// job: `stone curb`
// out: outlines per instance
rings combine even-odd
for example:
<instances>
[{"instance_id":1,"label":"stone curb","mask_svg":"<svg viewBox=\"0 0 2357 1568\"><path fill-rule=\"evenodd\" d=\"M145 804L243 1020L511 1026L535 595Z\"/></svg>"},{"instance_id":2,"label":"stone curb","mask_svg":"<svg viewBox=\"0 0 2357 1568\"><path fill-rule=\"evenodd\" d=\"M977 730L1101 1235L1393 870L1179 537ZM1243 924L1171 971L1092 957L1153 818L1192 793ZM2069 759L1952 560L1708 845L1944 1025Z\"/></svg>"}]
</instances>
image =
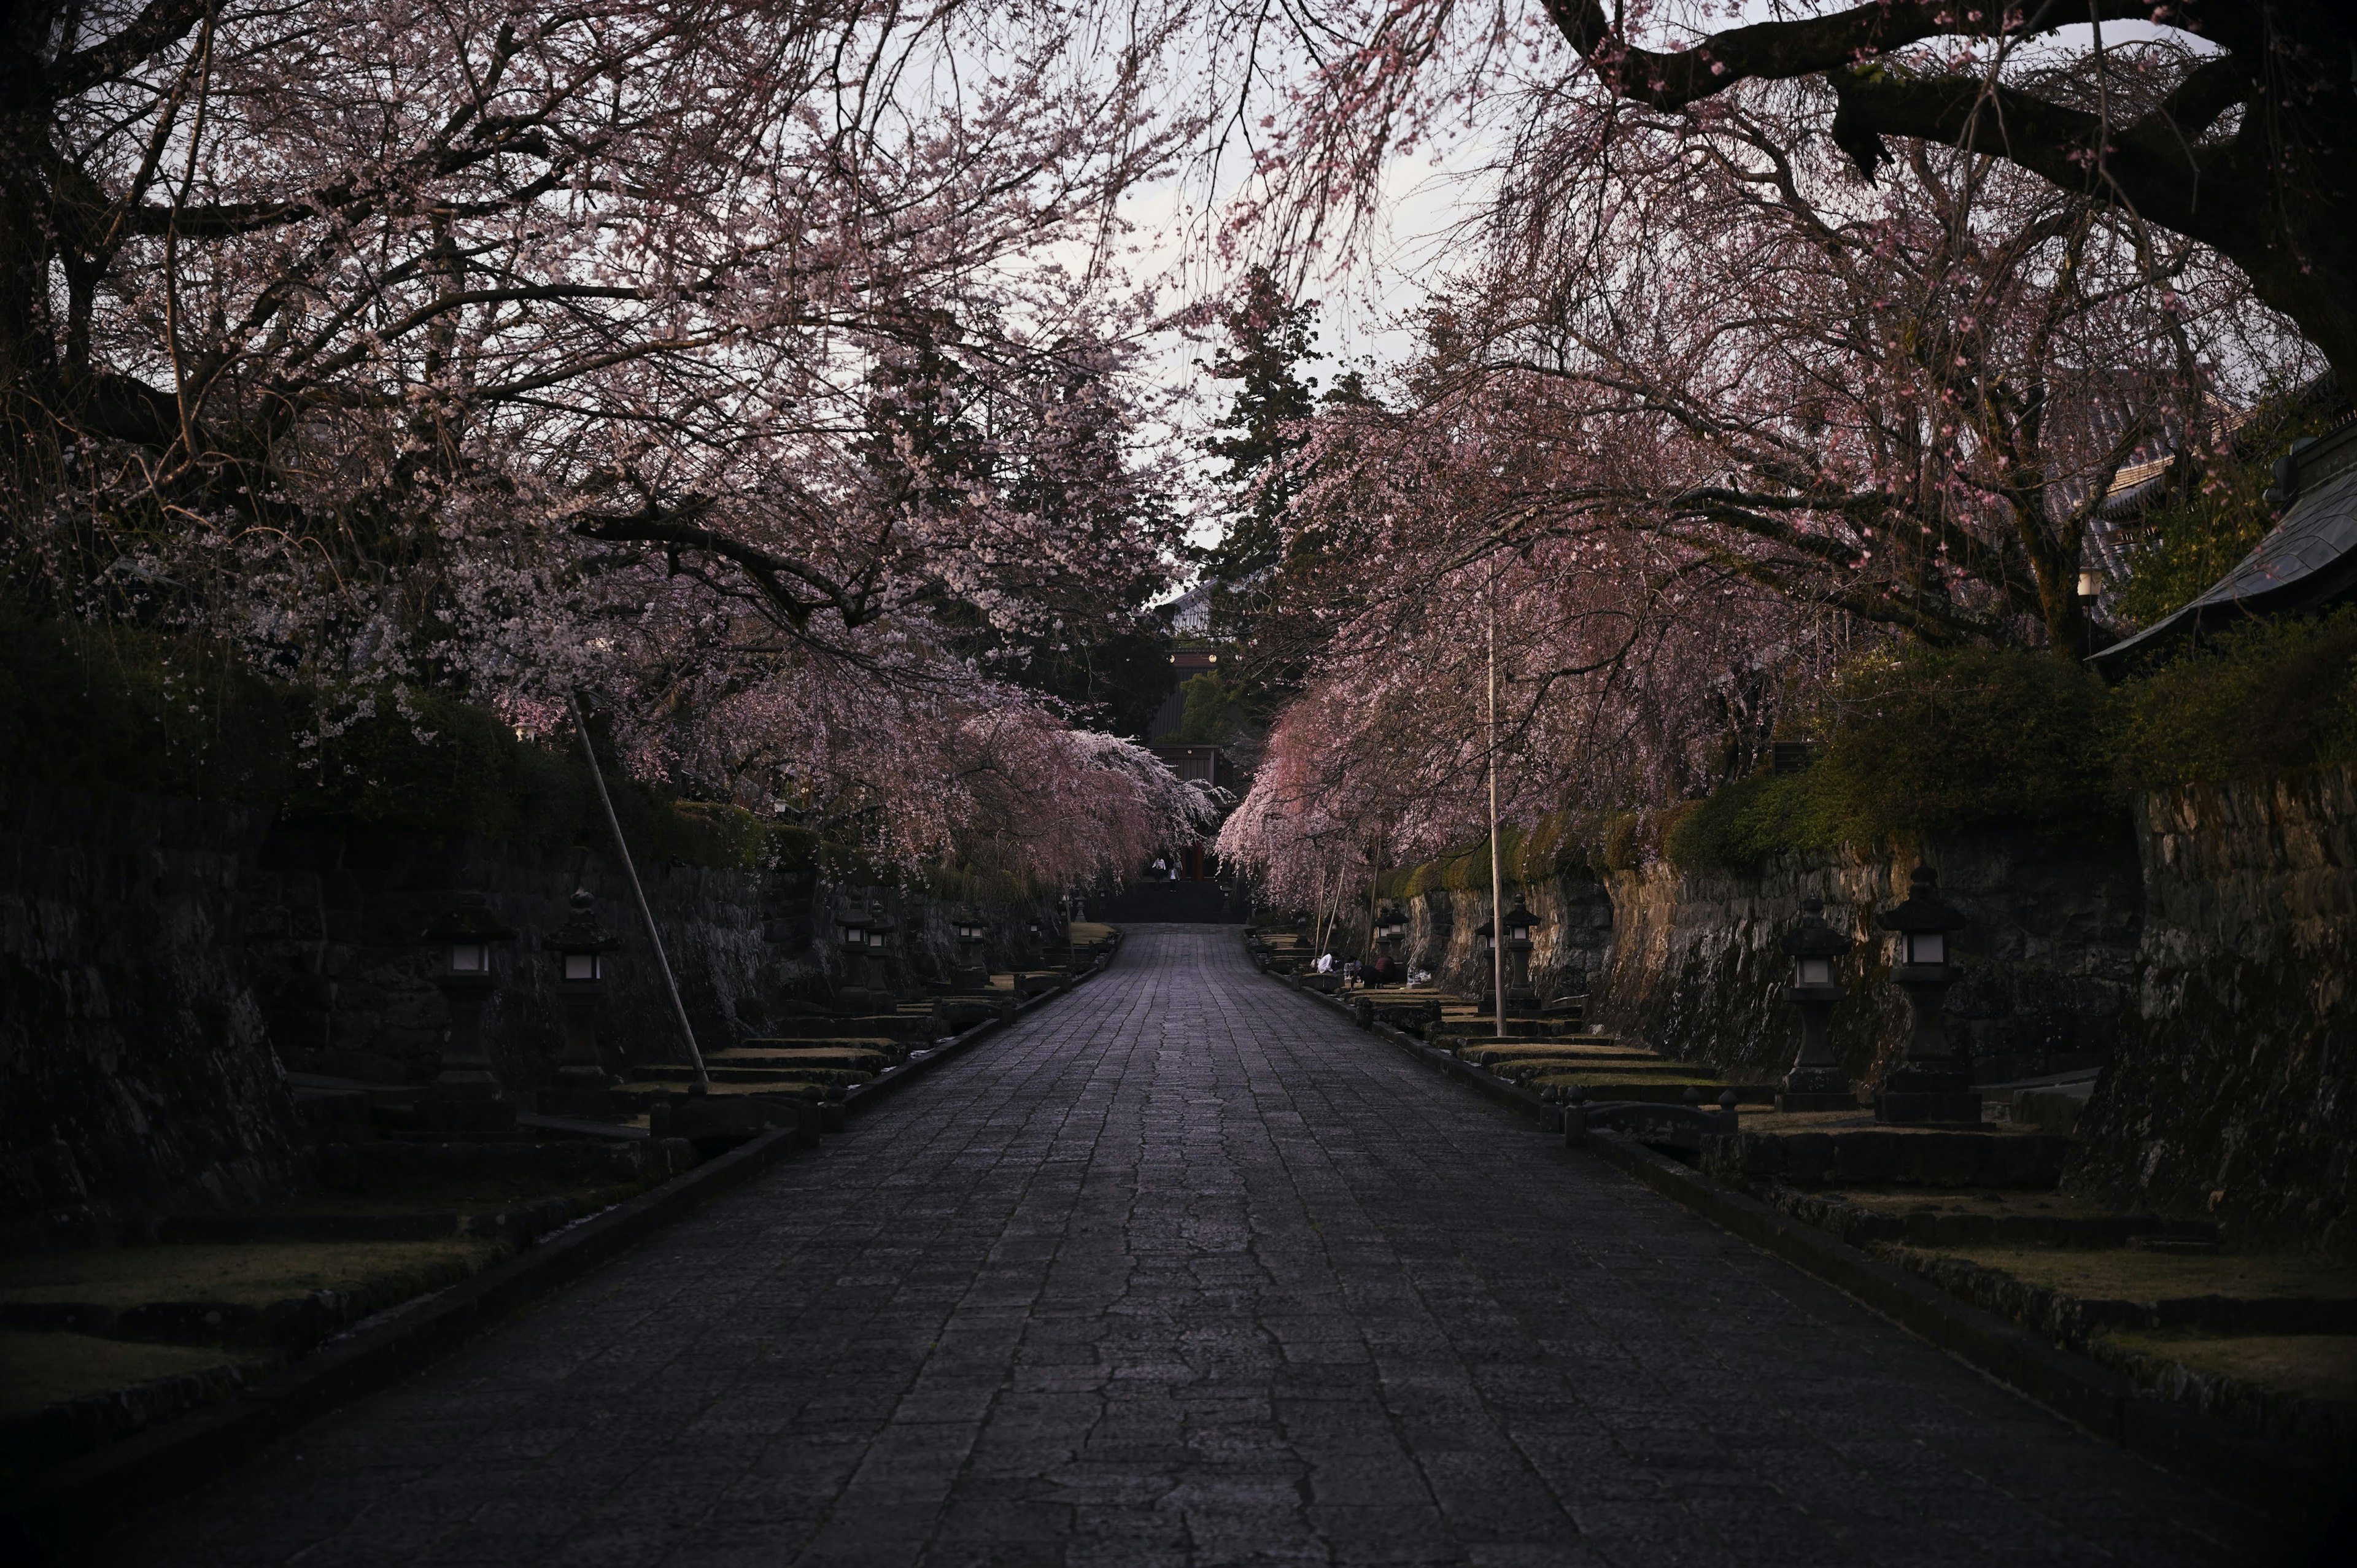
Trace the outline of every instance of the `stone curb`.
<instances>
[{"instance_id":1,"label":"stone curb","mask_svg":"<svg viewBox=\"0 0 2357 1568\"><path fill-rule=\"evenodd\" d=\"M2342 1502L2349 1478L2307 1454L2177 1405L2120 1376L1801 1222L1789 1219L1748 1196L1718 1186L1670 1157L1613 1134L1597 1133L1584 1145L1625 1174L1738 1237L1841 1291L1869 1309L2090 1433L2227 1498L2295 1526L2314 1529L2330 1518ZM1463 1081L1545 1126L1545 1105L1529 1091L1432 1047L1392 1026L1377 1023L1368 1027L1445 1076ZM1338 999L1303 991L1347 1014L1351 1009Z\"/></svg>"},{"instance_id":2,"label":"stone curb","mask_svg":"<svg viewBox=\"0 0 2357 1568\"><path fill-rule=\"evenodd\" d=\"M920 1060L901 1064L888 1075L846 1090L843 1103L846 1112L889 1096L943 1059L963 1053L967 1047L998 1026L998 1020L989 1018L946 1040ZM1100 955L1087 972L1069 977L1053 989L1016 1003L1017 1017L1069 993L1078 986L1105 972L1121 944L1117 931L1112 941L1113 951Z\"/></svg>"},{"instance_id":3,"label":"stone curb","mask_svg":"<svg viewBox=\"0 0 2357 1568\"><path fill-rule=\"evenodd\" d=\"M220 1404L199 1411L40 1475L0 1505L0 1561L47 1561L121 1525L135 1512L203 1484L342 1403L390 1386L508 1320L533 1302L718 1196L766 1172L802 1144L801 1124L773 1129L634 1198L554 1232L514 1257L444 1291L393 1308ZM1000 1025L995 1017L974 1025L916 1061L845 1098L846 1111L896 1090L934 1063L962 1053ZM1017 1004L1018 1015L1044 1005L1106 969L1113 954L1104 954L1091 971Z\"/></svg>"},{"instance_id":4,"label":"stone curb","mask_svg":"<svg viewBox=\"0 0 2357 1568\"><path fill-rule=\"evenodd\" d=\"M38 1554L54 1553L122 1520L128 1498L145 1505L200 1484L342 1402L391 1385L495 1326L536 1298L618 1253L708 1199L771 1167L801 1144L799 1126L773 1130L633 1199L571 1226L465 1282L389 1312L229 1400L38 1476L6 1503L5 1515L25 1545Z\"/></svg>"},{"instance_id":5,"label":"stone curb","mask_svg":"<svg viewBox=\"0 0 2357 1568\"><path fill-rule=\"evenodd\" d=\"M1553 1107L1547 1106L1535 1093L1500 1076L1431 1046L1390 1025L1375 1022L1363 1026L1370 1033L1390 1041L1446 1078L1467 1083L1497 1102L1547 1127ZM1311 999L1326 1004L1357 1023L1351 1004L1338 994L1331 995L1297 985L1293 976L1271 976Z\"/></svg>"},{"instance_id":6,"label":"stone curb","mask_svg":"<svg viewBox=\"0 0 2357 1568\"><path fill-rule=\"evenodd\" d=\"M2320 1525L2339 1505L2342 1477L2312 1456L2179 1406L1907 1273L1705 1178L1672 1158L1609 1133L1591 1133L1584 1145L1627 1175L1743 1240L1835 1287L1878 1314L2084 1430L2236 1502L2297 1526Z\"/></svg>"}]
</instances>

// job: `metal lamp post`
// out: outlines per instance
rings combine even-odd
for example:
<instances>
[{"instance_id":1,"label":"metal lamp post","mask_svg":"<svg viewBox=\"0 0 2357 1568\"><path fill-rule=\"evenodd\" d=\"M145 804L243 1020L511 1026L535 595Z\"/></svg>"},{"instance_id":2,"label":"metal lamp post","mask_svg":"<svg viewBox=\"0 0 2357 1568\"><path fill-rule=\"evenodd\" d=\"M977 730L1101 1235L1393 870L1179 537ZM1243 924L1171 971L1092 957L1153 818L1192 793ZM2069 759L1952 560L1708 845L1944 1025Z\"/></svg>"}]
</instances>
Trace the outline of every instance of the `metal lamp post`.
<instances>
[{"instance_id":1,"label":"metal lamp post","mask_svg":"<svg viewBox=\"0 0 2357 1568\"><path fill-rule=\"evenodd\" d=\"M516 1129L516 1106L507 1098L480 1041L483 1009L497 987L492 967L492 947L514 940L517 932L502 924L480 892L461 891L451 907L426 927L418 939L436 951L435 982L446 998L450 1015L450 1034L438 1073L420 1100L416 1131L421 1137L464 1141L504 1140L530 1136Z\"/></svg>"},{"instance_id":2,"label":"metal lamp post","mask_svg":"<svg viewBox=\"0 0 2357 1568\"><path fill-rule=\"evenodd\" d=\"M1944 993L1962 972L1948 961L1948 937L1971 923L1962 912L1940 900L1936 873L1921 865L1912 875L1908 898L1877 916L1878 924L1899 936L1900 961L1892 969L1891 981L1906 993L1912 1017L1904 1056L1876 1096L1877 1118L1887 1122L1952 1122L1980 1125L1981 1097L1971 1090L1969 1066L1949 1047L1943 1011Z\"/></svg>"},{"instance_id":3,"label":"metal lamp post","mask_svg":"<svg viewBox=\"0 0 2357 1568\"><path fill-rule=\"evenodd\" d=\"M1802 1015L1802 1037L1797 1059L1777 1095L1776 1105L1782 1112L1855 1111L1858 1106L1851 1084L1843 1074L1830 1037L1829 1022L1833 1007L1847 994L1835 980L1835 961L1853 949L1853 940L1846 933L1828 929L1824 918L1824 900L1813 897L1804 901L1802 928L1782 939L1780 945L1794 961L1793 978L1785 993Z\"/></svg>"},{"instance_id":4,"label":"metal lamp post","mask_svg":"<svg viewBox=\"0 0 2357 1568\"><path fill-rule=\"evenodd\" d=\"M1485 979L1492 988L1480 999L1485 1010L1493 1012L1495 1033L1501 1038L1505 1033L1504 1022L1505 1009L1503 991L1495 988L1502 978L1503 963L1499 949L1495 925L1491 920L1484 920L1473 932L1480 944Z\"/></svg>"},{"instance_id":5,"label":"metal lamp post","mask_svg":"<svg viewBox=\"0 0 2357 1568\"><path fill-rule=\"evenodd\" d=\"M605 988L604 956L620 946L619 939L597 920L594 897L585 888L576 888L570 897L572 914L566 924L543 941L544 950L555 953L558 971L557 993L566 1019L566 1043L548 1109L576 1114L602 1114L610 1109L611 1093L596 1037L596 1008Z\"/></svg>"}]
</instances>

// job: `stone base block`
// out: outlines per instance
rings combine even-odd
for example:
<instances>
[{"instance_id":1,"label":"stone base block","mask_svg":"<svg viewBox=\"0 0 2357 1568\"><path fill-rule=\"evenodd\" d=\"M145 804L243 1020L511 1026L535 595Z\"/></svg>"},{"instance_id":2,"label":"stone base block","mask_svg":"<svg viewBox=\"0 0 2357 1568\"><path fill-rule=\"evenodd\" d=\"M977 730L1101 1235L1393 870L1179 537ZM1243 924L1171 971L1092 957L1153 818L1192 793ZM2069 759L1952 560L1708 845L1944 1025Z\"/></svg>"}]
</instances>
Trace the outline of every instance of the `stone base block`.
<instances>
[{"instance_id":1,"label":"stone base block","mask_svg":"<svg viewBox=\"0 0 2357 1568\"><path fill-rule=\"evenodd\" d=\"M497 1141L513 1137L531 1138L529 1131L519 1133L516 1124L517 1106L510 1100L468 1092L474 1086L462 1084L456 1092L436 1082L420 1100L409 1135L423 1141Z\"/></svg>"},{"instance_id":2,"label":"stone base block","mask_svg":"<svg viewBox=\"0 0 2357 1568\"><path fill-rule=\"evenodd\" d=\"M455 1129L425 1127L386 1130L382 1136L396 1142L439 1144L531 1144L537 1136L532 1129L511 1126L502 1129Z\"/></svg>"},{"instance_id":3,"label":"stone base block","mask_svg":"<svg viewBox=\"0 0 2357 1568\"><path fill-rule=\"evenodd\" d=\"M1924 1187L2052 1190L2059 1181L2072 1142L2060 1135L1957 1130L1857 1126L1820 1132L1749 1133L1704 1139L1703 1169L1716 1179L1734 1185L1770 1179L1794 1187L1855 1187L1896 1184Z\"/></svg>"},{"instance_id":4,"label":"stone base block","mask_svg":"<svg viewBox=\"0 0 2357 1568\"><path fill-rule=\"evenodd\" d=\"M1877 1094L1875 1101L1877 1121L1898 1124L1940 1124L1978 1126L1982 1121L1982 1096L1971 1091L1905 1091L1886 1090Z\"/></svg>"},{"instance_id":5,"label":"stone base block","mask_svg":"<svg viewBox=\"0 0 2357 1568\"><path fill-rule=\"evenodd\" d=\"M538 1094L538 1104L541 1113L552 1115L593 1117L612 1114L614 1108L610 1086L600 1073L591 1081L561 1081Z\"/></svg>"}]
</instances>

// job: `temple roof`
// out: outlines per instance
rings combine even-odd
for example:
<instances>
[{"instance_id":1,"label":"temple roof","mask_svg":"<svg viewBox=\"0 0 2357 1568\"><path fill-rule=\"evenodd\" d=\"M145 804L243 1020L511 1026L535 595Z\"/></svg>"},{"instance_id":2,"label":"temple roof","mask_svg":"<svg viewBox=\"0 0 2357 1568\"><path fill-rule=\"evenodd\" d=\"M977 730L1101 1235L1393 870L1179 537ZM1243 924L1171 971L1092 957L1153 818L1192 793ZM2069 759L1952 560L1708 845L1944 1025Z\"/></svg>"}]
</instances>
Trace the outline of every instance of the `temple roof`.
<instances>
[{"instance_id":1,"label":"temple roof","mask_svg":"<svg viewBox=\"0 0 2357 1568\"><path fill-rule=\"evenodd\" d=\"M2276 526L2245 559L2201 596L2145 630L2093 655L2087 663L2108 673L2123 669L2133 654L2253 615L2312 608L2349 596L2357 587L2357 421L2298 448L2278 469L2279 484L2287 479L2293 499Z\"/></svg>"}]
</instances>

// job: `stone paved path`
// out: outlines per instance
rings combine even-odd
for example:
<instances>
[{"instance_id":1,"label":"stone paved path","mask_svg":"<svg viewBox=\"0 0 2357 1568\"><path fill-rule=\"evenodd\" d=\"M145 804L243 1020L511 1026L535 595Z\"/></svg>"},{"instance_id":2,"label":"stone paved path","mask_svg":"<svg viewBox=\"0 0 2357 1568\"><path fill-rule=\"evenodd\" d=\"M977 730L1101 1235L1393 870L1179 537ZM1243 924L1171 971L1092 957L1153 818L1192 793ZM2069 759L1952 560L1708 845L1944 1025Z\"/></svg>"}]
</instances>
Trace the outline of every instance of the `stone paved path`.
<instances>
[{"instance_id":1,"label":"stone paved path","mask_svg":"<svg viewBox=\"0 0 2357 1568\"><path fill-rule=\"evenodd\" d=\"M328 1418L212 1491L176 1506L117 1554L134 1563L993 1564L1430 1563L1535 1564L2222 1563L2267 1560L2274 1546L2258 1522L2065 1425L1806 1278L1514 1119L1244 966L1233 931L1142 929L1113 972L907 1092L847 1134L726 1197L423 1376Z\"/></svg>"}]
</instances>

